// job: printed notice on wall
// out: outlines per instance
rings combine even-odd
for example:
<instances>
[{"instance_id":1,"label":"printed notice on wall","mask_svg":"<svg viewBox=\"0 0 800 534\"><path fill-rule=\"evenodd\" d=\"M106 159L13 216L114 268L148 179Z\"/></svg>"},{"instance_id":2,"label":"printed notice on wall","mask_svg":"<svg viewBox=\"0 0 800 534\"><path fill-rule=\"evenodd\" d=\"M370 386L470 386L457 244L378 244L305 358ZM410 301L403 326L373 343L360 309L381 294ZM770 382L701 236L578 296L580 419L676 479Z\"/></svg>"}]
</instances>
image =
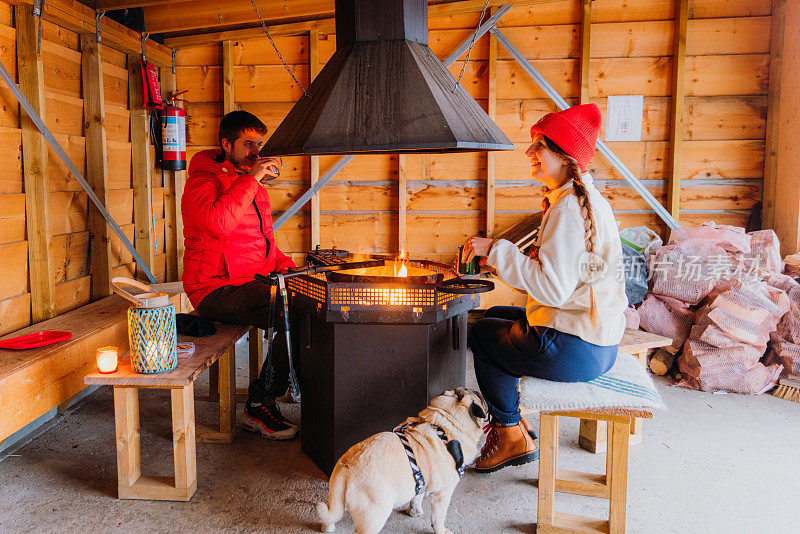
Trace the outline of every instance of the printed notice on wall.
<instances>
[{"instance_id":1,"label":"printed notice on wall","mask_svg":"<svg viewBox=\"0 0 800 534\"><path fill-rule=\"evenodd\" d=\"M641 141L641 137L643 114L643 95L620 95L618 96L608 96L607 103L606 132L606 141Z\"/></svg>"}]
</instances>

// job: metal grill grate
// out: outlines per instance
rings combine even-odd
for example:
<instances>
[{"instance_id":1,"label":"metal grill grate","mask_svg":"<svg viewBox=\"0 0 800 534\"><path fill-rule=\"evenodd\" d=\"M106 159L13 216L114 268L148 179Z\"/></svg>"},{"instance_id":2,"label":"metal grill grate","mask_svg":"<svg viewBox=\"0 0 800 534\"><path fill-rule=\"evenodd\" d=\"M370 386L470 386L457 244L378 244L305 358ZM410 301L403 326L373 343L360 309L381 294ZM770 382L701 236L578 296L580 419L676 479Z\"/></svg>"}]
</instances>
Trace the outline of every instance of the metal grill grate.
<instances>
[{"instance_id":1,"label":"metal grill grate","mask_svg":"<svg viewBox=\"0 0 800 534\"><path fill-rule=\"evenodd\" d=\"M439 291L433 283L419 284L405 284L394 282L378 283L329 281L325 273L308 273L286 279L293 305L327 321L334 322L395 324L428 323L437 322L464 312L477 306L479 301L476 295L453 294ZM425 260L411 260L410 264L442 274L444 279L452 278L454 273L448 265Z\"/></svg>"},{"instance_id":2,"label":"metal grill grate","mask_svg":"<svg viewBox=\"0 0 800 534\"><path fill-rule=\"evenodd\" d=\"M326 294L326 283L323 275L316 274L309 276L310 275L287 278L287 288L291 291L301 294L321 304L325 304Z\"/></svg>"},{"instance_id":3,"label":"metal grill grate","mask_svg":"<svg viewBox=\"0 0 800 534\"><path fill-rule=\"evenodd\" d=\"M435 306L435 288L415 288L406 286L402 288L392 287L381 287L373 285L358 286L350 284L349 286L334 286L330 288L331 305L356 307L363 306Z\"/></svg>"}]
</instances>

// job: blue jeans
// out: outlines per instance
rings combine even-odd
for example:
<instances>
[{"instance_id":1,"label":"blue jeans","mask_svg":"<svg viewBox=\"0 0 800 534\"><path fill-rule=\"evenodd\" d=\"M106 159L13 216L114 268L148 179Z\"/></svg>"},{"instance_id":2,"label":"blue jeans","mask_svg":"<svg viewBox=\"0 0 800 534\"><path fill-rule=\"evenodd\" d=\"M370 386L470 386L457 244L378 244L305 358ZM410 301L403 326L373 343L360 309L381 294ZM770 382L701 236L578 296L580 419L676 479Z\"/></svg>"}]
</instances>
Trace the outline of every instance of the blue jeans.
<instances>
[{"instance_id":1,"label":"blue jeans","mask_svg":"<svg viewBox=\"0 0 800 534\"><path fill-rule=\"evenodd\" d=\"M525 308L506 306L497 306L489 309L481 320L472 326L468 338L468 345L473 353L476 376L481 391L487 401L494 420L503 425L514 425L520 421L518 382L521 375L561 382L582 382L589 381L608 371L614 365L619 345L600 346L589 343L574 335L561 332L552 328L528 325Z\"/></svg>"}]
</instances>

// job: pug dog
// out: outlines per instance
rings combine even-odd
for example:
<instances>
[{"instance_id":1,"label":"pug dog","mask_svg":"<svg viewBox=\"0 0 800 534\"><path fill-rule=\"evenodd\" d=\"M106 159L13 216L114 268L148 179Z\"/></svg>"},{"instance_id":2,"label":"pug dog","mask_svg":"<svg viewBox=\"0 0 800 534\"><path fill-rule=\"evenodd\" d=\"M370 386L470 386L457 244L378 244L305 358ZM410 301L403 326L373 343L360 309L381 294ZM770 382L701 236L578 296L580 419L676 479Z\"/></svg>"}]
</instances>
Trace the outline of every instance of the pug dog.
<instances>
[{"instance_id":1,"label":"pug dog","mask_svg":"<svg viewBox=\"0 0 800 534\"><path fill-rule=\"evenodd\" d=\"M393 432L378 433L351 447L338 461L330 477L328 502L316 504L322 532L332 532L345 511L349 511L354 521L356 534L372 534L380 532L393 510L407 504L407 512L414 517L422 514L422 500L425 495L431 495L431 524L435 534L451 534L444 524L451 497L460 479L458 468L472 463L479 454L478 443L483 434L482 428L487 418L488 404L479 392L464 388L458 388L438 396L416 417L407 418L403 433L413 453L417 465L424 479L424 491L417 496L417 485L406 450L399 436ZM437 432L437 427L442 430L447 442Z\"/></svg>"}]
</instances>

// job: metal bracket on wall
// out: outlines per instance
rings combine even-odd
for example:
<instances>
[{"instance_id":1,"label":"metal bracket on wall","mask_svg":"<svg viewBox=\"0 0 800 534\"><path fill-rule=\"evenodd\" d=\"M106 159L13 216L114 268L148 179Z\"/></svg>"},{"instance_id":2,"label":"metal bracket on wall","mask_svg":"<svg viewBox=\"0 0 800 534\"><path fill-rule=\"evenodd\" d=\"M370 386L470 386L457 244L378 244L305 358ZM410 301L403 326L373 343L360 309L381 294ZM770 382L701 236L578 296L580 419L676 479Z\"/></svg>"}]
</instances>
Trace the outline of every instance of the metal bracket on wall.
<instances>
[{"instance_id":1,"label":"metal bracket on wall","mask_svg":"<svg viewBox=\"0 0 800 534\"><path fill-rule=\"evenodd\" d=\"M273 228L275 232L282 226L295 214L321 189L356 156L352 155L346 155L339 159L333 167L327 172L273 223ZM443 62L446 67L450 67L469 47L471 42L478 39L491 30L501 17L505 15L513 6L509 3L500 7L497 12L484 23L477 28L475 32L457 47Z\"/></svg>"},{"instance_id":2,"label":"metal bracket on wall","mask_svg":"<svg viewBox=\"0 0 800 534\"><path fill-rule=\"evenodd\" d=\"M132 255L138 266L145 274L151 283L156 283L157 281L142 258L131 243L82 175L46 126L41 118L21 91L3 64L0 61L0 76L11 91L14 96L53 150L54 150L69 171L80 184L85 192L125 247Z\"/></svg>"},{"instance_id":3,"label":"metal bracket on wall","mask_svg":"<svg viewBox=\"0 0 800 534\"><path fill-rule=\"evenodd\" d=\"M672 229L680 227L678 223L671 215L620 160L602 140L598 139L596 145L598 149L618 171L622 174L625 179L650 206L663 221ZM541 75L524 56L505 36L498 28L494 27L489 31L526 72L544 91L557 106L562 110L569 108L569 105L558 93Z\"/></svg>"}]
</instances>

